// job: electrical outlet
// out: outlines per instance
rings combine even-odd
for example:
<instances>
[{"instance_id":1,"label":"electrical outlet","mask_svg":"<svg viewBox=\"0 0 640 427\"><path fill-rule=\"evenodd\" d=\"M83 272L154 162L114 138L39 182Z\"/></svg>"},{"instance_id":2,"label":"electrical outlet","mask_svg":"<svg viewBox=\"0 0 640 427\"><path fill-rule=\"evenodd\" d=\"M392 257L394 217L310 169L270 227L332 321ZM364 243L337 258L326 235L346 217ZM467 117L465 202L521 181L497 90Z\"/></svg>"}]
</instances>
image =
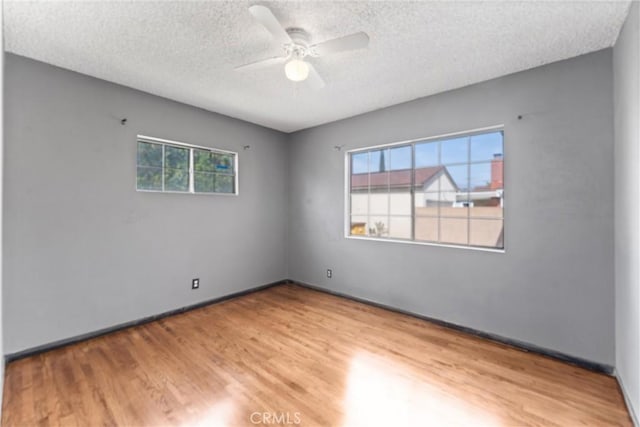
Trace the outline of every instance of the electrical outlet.
<instances>
[{"instance_id":1,"label":"electrical outlet","mask_svg":"<svg viewBox=\"0 0 640 427\"><path fill-rule=\"evenodd\" d=\"M331 269L327 269L327 278L332 278L332 271Z\"/></svg>"},{"instance_id":2,"label":"electrical outlet","mask_svg":"<svg viewBox=\"0 0 640 427\"><path fill-rule=\"evenodd\" d=\"M198 289L199 287L199 278L194 278L196 279L192 279L192 289Z\"/></svg>"}]
</instances>

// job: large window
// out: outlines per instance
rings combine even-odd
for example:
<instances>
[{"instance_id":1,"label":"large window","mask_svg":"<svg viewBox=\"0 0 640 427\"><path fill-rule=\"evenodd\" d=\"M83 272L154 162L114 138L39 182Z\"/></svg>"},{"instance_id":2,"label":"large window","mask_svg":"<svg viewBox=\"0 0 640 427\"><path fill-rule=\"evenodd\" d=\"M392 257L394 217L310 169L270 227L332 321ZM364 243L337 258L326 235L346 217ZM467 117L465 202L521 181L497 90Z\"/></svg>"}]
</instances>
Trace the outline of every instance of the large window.
<instances>
[{"instance_id":1,"label":"large window","mask_svg":"<svg viewBox=\"0 0 640 427\"><path fill-rule=\"evenodd\" d=\"M190 193L208 193L237 194L237 154L232 152L195 146L153 138L139 136L137 143L137 189L143 191L175 192Z\"/></svg>"},{"instance_id":2,"label":"large window","mask_svg":"<svg viewBox=\"0 0 640 427\"><path fill-rule=\"evenodd\" d=\"M348 153L349 175L349 235L354 236L500 249L504 248L504 193L503 170L504 164L503 133L500 129L482 132L417 141L352 151Z\"/></svg>"}]
</instances>

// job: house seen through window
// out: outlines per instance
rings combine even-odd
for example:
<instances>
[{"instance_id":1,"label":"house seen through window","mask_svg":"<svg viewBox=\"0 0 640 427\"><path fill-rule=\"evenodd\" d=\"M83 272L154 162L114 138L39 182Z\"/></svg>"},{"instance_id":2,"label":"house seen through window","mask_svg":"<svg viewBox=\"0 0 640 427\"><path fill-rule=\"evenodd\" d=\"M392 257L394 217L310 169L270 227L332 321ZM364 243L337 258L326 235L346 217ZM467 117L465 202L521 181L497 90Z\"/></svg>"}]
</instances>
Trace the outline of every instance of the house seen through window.
<instances>
[{"instance_id":1,"label":"house seen through window","mask_svg":"<svg viewBox=\"0 0 640 427\"><path fill-rule=\"evenodd\" d=\"M504 165L503 132L495 130L488 132L420 141L397 145L358 150L349 153L350 176L349 189L349 199L350 235L466 246L493 248L504 248L504 193L503 170Z\"/></svg>"}]
</instances>

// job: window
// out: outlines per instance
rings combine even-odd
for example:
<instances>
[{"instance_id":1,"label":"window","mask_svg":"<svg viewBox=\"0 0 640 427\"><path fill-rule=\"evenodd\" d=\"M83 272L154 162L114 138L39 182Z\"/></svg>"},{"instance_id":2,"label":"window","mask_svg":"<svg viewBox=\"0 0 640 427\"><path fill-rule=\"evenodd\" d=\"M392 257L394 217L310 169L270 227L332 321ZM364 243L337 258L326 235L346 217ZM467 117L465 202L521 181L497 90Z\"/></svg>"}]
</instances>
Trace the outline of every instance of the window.
<instances>
[{"instance_id":1,"label":"window","mask_svg":"<svg viewBox=\"0 0 640 427\"><path fill-rule=\"evenodd\" d=\"M500 249L504 248L504 192L503 173L504 159L502 130L493 130L357 150L348 153L349 195L348 212L350 225L347 231L350 236L369 237L450 245Z\"/></svg>"},{"instance_id":2,"label":"window","mask_svg":"<svg viewBox=\"0 0 640 427\"><path fill-rule=\"evenodd\" d=\"M176 142L147 137L139 136L137 143L137 190L142 191L223 194L237 194L237 154L232 152L189 145Z\"/></svg>"}]
</instances>

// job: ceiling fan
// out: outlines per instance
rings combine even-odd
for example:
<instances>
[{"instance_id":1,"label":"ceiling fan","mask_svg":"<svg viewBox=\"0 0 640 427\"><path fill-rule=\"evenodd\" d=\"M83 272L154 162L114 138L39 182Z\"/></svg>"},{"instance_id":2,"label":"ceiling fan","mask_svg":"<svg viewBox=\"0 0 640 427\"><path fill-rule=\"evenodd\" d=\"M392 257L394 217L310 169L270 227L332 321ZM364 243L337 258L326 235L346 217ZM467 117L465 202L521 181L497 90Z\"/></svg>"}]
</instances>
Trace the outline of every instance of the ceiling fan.
<instances>
[{"instance_id":1,"label":"ceiling fan","mask_svg":"<svg viewBox=\"0 0 640 427\"><path fill-rule=\"evenodd\" d=\"M284 71L287 78L295 82L307 80L313 88L319 89L325 86L325 82L311 63L304 60L309 57L319 57L339 52L364 48L368 47L369 37L365 32L360 32L315 44L309 44L309 34L301 28L284 28L269 8L262 5L254 5L249 7L249 11L257 21L261 23L272 35L277 43L282 46L283 53L278 56L263 59L236 67L235 70L243 71L252 70L285 63Z\"/></svg>"}]
</instances>

